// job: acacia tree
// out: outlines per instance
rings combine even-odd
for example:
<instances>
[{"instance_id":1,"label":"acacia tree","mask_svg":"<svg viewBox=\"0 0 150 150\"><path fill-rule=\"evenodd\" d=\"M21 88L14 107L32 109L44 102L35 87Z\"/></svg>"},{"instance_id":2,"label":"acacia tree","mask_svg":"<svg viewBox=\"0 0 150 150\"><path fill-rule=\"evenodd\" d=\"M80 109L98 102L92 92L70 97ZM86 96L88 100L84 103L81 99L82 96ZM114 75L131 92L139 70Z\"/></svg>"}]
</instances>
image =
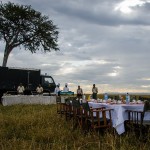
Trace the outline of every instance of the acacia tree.
<instances>
[{"instance_id":1,"label":"acacia tree","mask_svg":"<svg viewBox=\"0 0 150 150\"><path fill-rule=\"evenodd\" d=\"M59 33L57 30L58 28L54 25L52 21L48 19L48 17L43 15L39 12L31 8L31 6L24 5L20 5L9 2L3 4L1 1L0 8L0 40L4 41L6 45L5 46L4 53L3 62L2 66L6 67L9 54L15 48L19 46L21 47L22 46L27 50L31 51L32 53L36 53L37 50L42 50L45 52L50 52L51 50L55 50L55 51L59 50L57 42L58 34Z\"/></svg>"}]
</instances>

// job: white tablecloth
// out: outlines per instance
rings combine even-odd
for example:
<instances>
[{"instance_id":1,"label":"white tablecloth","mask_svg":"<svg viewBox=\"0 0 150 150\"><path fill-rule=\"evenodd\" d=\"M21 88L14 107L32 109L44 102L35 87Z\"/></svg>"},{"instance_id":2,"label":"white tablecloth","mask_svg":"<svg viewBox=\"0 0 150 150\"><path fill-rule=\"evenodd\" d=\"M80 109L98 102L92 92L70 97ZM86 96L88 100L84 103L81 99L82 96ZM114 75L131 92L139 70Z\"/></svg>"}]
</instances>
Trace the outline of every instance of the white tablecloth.
<instances>
[{"instance_id":1,"label":"white tablecloth","mask_svg":"<svg viewBox=\"0 0 150 150\"><path fill-rule=\"evenodd\" d=\"M56 102L56 96L50 96L34 95L12 95L10 96L3 96L2 99L2 105L4 106L18 104L55 104Z\"/></svg>"},{"instance_id":2,"label":"white tablecloth","mask_svg":"<svg viewBox=\"0 0 150 150\"><path fill-rule=\"evenodd\" d=\"M135 110L142 111L144 106L144 104L113 104L103 103L99 103L89 102L89 106L93 108L98 108L102 106L105 106L107 108L113 109L112 114L112 124L113 126L116 130L118 134L121 134L125 132L124 121L128 119L128 115L127 112L124 111L129 110ZM145 120L150 120L150 113L145 113L144 121Z\"/></svg>"}]
</instances>

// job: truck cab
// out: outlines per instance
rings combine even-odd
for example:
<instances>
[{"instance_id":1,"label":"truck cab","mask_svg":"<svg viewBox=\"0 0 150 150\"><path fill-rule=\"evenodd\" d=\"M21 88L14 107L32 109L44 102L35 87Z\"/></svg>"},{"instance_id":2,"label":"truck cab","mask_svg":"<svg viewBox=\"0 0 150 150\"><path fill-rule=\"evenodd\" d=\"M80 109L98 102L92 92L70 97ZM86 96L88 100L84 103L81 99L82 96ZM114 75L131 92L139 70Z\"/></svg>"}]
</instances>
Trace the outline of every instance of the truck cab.
<instances>
[{"instance_id":1,"label":"truck cab","mask_svg":"<svg viewBox=\"0 0 150 150\"><path fill-rule=\"evenodd\" d=\"M50 76L46 75L42 75L40 76L41 80L41 86L42 86L44 91L42 92L44 92L47 93L45 92L52 93L53 93L55 89L56 85L53 78Z\"/></svg>"}]
</instances>

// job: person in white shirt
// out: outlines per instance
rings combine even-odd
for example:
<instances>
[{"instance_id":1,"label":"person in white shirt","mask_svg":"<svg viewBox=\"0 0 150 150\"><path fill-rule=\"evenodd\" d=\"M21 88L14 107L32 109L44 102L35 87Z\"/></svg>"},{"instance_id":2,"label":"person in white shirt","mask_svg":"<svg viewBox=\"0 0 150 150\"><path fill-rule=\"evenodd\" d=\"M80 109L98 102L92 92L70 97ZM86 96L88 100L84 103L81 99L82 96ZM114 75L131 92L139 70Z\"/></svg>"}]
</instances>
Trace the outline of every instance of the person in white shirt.
<instances>
[{"instance_id":1,"label":"person in white shirt","mask_svg":"<svg viewBox=\"0 0 150 150\"><path fill-rule=\"evenodd\" d=\"M24 94L24 90L26 89L24 87L21 82L17 89L18 94L22 94L20 95Z\"/></svg>"},{"instance_id":2,"label":"person in white shirt","mask_svg":"<svg viewBox=\"0 0 150 150\"><path fill-rule=\"evenodd\" d=\"M92 93L92 97L93 99L97 99L98 88L94 85L96 84L93 84Z\"/></svg>"},{"instance_id":3,"label":"person in white shirt","mask_svg":"<svg viewBox=\"0 0 150 150\"><path fill-rule=\"evenodd\" d=\"M60 88L60 84L58 83L56 86L54 93L58 96L60 96L60 90L61 92Z\"/></svg>"},{"instance_id":4,"label":"person in white shirt","mask_svg":"<svg viewBox=\"0 0 150 150\"><path fill-rule=\"evenodd\" d=\"M63 87L63 92L69 92L68 84L66 82L64 89Z\"/></svg>"},{"instance_id":5,"label":"person in white shirt","mask_svg":"<svg viewBox=\"0 0 150 150\"><path fill-rule=\"evenodd\" d=\"M77 96L78 98L82 98L83 94L83 92L82 87L81 89L79 85L77 91Z\"/></svg>"},{"instance_id":6,"label":"person in white shirt","mask_svg":"<svg viewBox=\"0 0 150 150\"><path fill-rule=\"evenodd\" d=\"M43 87L39 84L40 85L36 88L36 92L39 94L43 94Z\"/></svg>"}]
</instances>

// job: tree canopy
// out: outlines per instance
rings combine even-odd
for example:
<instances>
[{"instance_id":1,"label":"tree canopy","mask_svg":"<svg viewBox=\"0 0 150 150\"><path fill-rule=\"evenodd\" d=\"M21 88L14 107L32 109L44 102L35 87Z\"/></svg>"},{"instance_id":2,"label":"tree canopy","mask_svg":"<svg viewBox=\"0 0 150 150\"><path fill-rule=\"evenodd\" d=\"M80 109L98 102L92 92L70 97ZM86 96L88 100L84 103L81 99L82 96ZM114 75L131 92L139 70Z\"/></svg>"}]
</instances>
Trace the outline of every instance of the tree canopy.
<instances>
[{"instance_id":1,"label":"tree canopy","mask_svg":"<svg viewBox=\"0 0 150 150\"><path fill-rule=\"evenodd\" d=\"M31 6L15 4L10 2L3 4L1 1L0 6L0 40L2 40L6 43L5 45L3 62L2 66L6 66L9 54L15 47L22 46L27 50L31 51L32 53L36 53L37 50L42 50L45 52L49 52L52 50L56 51L59 50L57 42L59 32L57 30L57 26L53 24L53 23L47 16L43 15L39 12L31 8Z\"/></svg>"}]
</instances>

